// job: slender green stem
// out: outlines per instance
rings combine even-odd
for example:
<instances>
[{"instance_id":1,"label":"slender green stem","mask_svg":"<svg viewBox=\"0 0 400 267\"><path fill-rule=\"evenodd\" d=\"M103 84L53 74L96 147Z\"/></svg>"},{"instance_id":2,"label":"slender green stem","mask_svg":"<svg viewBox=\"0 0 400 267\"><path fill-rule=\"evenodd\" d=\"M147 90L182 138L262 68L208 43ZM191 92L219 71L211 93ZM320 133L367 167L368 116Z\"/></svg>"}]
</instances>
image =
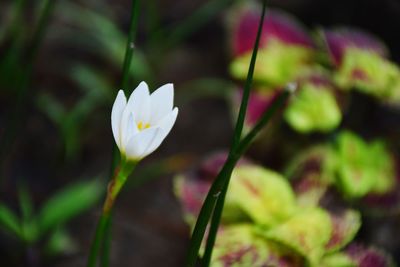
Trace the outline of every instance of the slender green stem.
<instances>
[{"instance_id":1,"label":"slender green stem","mask_svg":"<svg viewBox=\"0 0 400 267\"><path fill-rule=\"evenodd\" d=\"M109 266L110 248L111 244L111 240L112 234L111 236L112 227L112 223L113 217L111 212L109 218L109 219L107 222L107 224L105 230L104 240L102 248L101 258L100 265L102 267L107 267Z\"/></svg>"},{"instance_id":2,"label":"slender green stem","mask_svg":"<svg viewBox=\"0 0 400 267\"><path fill-rule=\"evenodd\" d=\"M122 72L121 87L125 94L130 93L128 88L129 84L130 71L133 53L134 47L134 42L136 34L138 21L139 11L139 0L132 0L131 9L130 25L126 47L124 59ZM103 247L101 261L101 266L105 267L109 266L109 257L111 246L110 247L111 239L111 235L112 229L111 223L112 217L108 226L105 230L105 234ZM110 170L110 177L112 176L115 170L119 160L119 152L114 142L113 144L112 149L112 154Z\"/></svg>"},{"instance_id":3,"label":"slender green stem","mask_svg":"<svg viewBox=\"0 0 400 267\"><path fill-rule=\"evenodd\" d=\"M222 189L221 194L216 204L212 217L209 231L204 254L202 258L202 266L205 267L210 265L213 249L215 243L218 230L221 218L227 191L228 187L229 186L224 186L223 191Z\"/></svg>"},{"instance_id":4,"label":"slender green stem","mask_svg":"<svg viewBox=\"0 0 400 267\"><path fill-rule=\"evenodd\" d=\"M286 88L284 91L279 94L275 100L271 105L264 113L261 118L248 134L242 139L238 147L237 152L239 154L243 154L257 135L267 124L270 120L273 115L278 111L278 109L282 107L286 102L293 90L291 89ZM292 84L288 86L290 87L294 86Z\"/></svg>"},{"instance_id":5,"label":"slender green stem","mask_svg":"<svg viewBox=\"0 0 400 267\"><path fill-rule=\"evenodd\" d=\"M96 266L96 261L98 253L101 247L102 239L108 224L108 222L110 219L110 213L102 213L102 214L98 222L96 229L95 237L92 244L91 249L88 260L88 262L87 266L92 266L92 267Z\"/></svg>"},{"instance_id":6,"label":"slender green stem","mask_svg":"<svg viewBox=\"0 0 400 267\"><path fill-rule=\"evenodd\" d=\"M279 94L275 100L271 105L264 113L263 115L251 131L241 140L237 148L236 154L242 155L247 149L256 136L267 124L270 120L272 116L276 113L278 109L284 105L289 96L289 90L285 90L280 94ZM218 229L220 222L225 201L226 194L228 189L229 181L228 180L221 192L221 194L216 204L213 214L209 231L206 246L204 255L202 259L202 267L208 267L210 263Z\"/></svg>"},{"instance_id":7,"label":"slender green stem","mask_svg":"<svg viewBox=\"0 0 400 267\"><path fill-rule=\"evenodd\" d=\"M138 162L130 162L122 161L119 169L117 169L113 178L110 182L108 187L106 199L103 206L102 216L101 216L96 229L95 236L91 246L90 253L88 258L87 267L92 267L96 266L96 264L100 250L104 245L104 238L110 238L105 236L105 235L110 227L110 219L112 210L116 199L120 191L124 185L128 177L132 172L136 166ZM102 264L108 264L107 262Z\"/></svg>"},{"instance_id":8,"label":"slender green stem","mask_svg":"<svg viewBox=\"0 0 400 267\"><path fill-rule=\"evenodd\" d=\"M242 132L243 130L245 117L252 84L255 66L261 34L263 28L264 20L266 9L266 0L263 1L262 12L261 17L259 22L257 36L255 42L251 59L244 89L242 99L238 116L235 129L233 143L231 148L235 150L240 141Z\"/></svg>"},{"instance_id":9,"label":"slender green stem","mask_svg":"<svg viewBox=\"0 0 400 267\"><path fill-rule=\"evenodd\" d=\"M219 197L224 184L231 174L238 159L232 157L228 157L228 158L212 185L208 193L201 209L192 234L192 238L189 247L187 260L186 265L188 267L194 267L196 263L198 255L199 250L206 230L207 225L213 211L215 204Z\"/></svg>"},{"instance_id":10,"label":"slender green stem","mask_svg":"<svg viewBox=\"0 0 400 267\"><path fill-rule=\"evenodd\" d=\"M235 166L241 155L236 151L239 144L243 129L244 121L247 109L247 105L249 98L257 56L257 53L265 15L266 4L266 0L264 0L263 3L261 15L256 38L253 49L249 69L240 107L238 118L236 123L234 136L228 158L212 185L205 199L196 222L192 235L192 239L190 243L186 265L187 267L191 267L195 266L201 244L203 240L206 229L216 204L224 188L228 186L230 177Z\"/></svg>"},{"instance_id":11,"label":"slender green stem","mask_svg":"<svg viewBox=\"0 0 400 267\"><path fill-rule=\"evenodd\" d=\"M122 89L126 92L127 92L129 83L129 79L130 75L129 74L132 60L133 52L135 46L134 42L136 34L137 28L138 18L137 20L139 13L139 0L132 0L131 11L130 25L127 43L126 46L125 55L123 64L123 68L122 85L121 83Z\"/></svg>"}]
</instances>

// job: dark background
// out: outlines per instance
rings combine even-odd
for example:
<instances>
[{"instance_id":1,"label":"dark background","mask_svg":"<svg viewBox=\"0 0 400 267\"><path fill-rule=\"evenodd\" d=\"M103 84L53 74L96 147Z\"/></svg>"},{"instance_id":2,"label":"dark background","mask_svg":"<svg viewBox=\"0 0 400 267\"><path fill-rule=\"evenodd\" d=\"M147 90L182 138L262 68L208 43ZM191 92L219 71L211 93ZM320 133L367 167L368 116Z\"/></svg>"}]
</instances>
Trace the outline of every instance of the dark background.
<instances>
[{"instance_id":1,"label":"dark background","mask_svg":"<svg viewBox=\"0 0 400 267\"><path fill-rule=\"evenodd\" d=\"M98 106L85 123L81 133L82 148L75 159L67 162L63 156L62 142L55 126L35 105L33 101L28 101L21 129L1 171L2 179L0 199L16 208L16 185L19 180L25 180L33 194L35 205L39 206L46 197L72 181L107 175L112 145L110 122L110 105ZM118 201L114 219L111 262L114 267L133 266L181 266L188 242L189 230L182 219L179 205L172 192L172 173L167 173L138 187L128 186ZM295 16L310 29L343 25L359 27L380 37L387 45L395 62L400 62L400 0L343 0L339 1L321 0L269 0L269 6L281 8ZM178 97L183 91L183 85L190 80L207 77L220 77L230 79L227 70L229 58L224 9L177 45L167 51L163 51L163 61L151 60L155 69L153 86L158 86L167 82L174 82ZM203 98L179 106L180 111L176 125L166 141L157 152L144 160L142 169L158 160L177 153L184 156L188 163L176 169L182 170L190 167L207 154L228 147L232 133L231 118L228 106L221 99ZM29 95L33 99L37 91L49 91L67 106L72 106L80 96L80 92L62 70L68 68L71 60L88 62L104 69L115 85L111 90L118 90L120 71L97 56L81 49L77 46L60 42L56 37L57 28L63 23L58 17L63 11L56 8L48 33L37 58ZM84 266L94 229L100 210L100 204L68 225L80 248L79 252L49 261L48 266ZM157 6L161 21L160 25L172 26L189 16L207 1L163 0L150 2ZM399 243L387 239L395 239L390 230L397 227L397 221L387 221L383 218L377 221L367 222L365 227L372 228L379 224L375 231L360 232L361 238L367 241L373 241L386 247L398 259ZM130 0L93 1L74 1L109 15L126 33L129 26L129 14ZM1 132L13 103L14 95L6 88L0 88L0 122ZM148 13L144 7L140 19L137 46L149 54L155 52L144 46L149 36ZM0 240L1 266L13 266L14 262L1 250L4 245ZM0 17L5 18L9 1L0 0ZM7 52L7 45L0 46L0 58ZM27 10L25 18L28 22L33 12ZM142 6L146 6L146 1L142 1Z\"/></svg>"}]
</instances>

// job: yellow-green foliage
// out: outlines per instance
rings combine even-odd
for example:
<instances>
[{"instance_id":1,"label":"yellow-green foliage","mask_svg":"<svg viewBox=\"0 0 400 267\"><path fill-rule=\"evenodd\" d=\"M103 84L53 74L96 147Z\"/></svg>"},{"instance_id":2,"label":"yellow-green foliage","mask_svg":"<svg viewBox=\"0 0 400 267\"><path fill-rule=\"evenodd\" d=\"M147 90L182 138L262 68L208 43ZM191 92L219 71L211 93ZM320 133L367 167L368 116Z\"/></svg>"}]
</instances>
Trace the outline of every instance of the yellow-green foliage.
<instances>
[{"instance_id":1,"label":"yellow-green foliage","mask_svg":"<svg viewBox=\"0 0 400 267\"><path fill-rule=\"evenodd\" d=\"M272 86L281 86L293 80L307 68L312 61L313 55L313 51L310 49L302 46L288 45L276 40L271 39L267 46L259 50L254 75L254 79L257 81L263 82ZM230 71L233 76L234 77L242 80L246 78L251 57L251 52L250 52L234 59L230 66Z\"/></svg>"},{"instance_id":2,"label":"yellow-green foliage","mask_svg":"<svg viewBox=\"0 0 400 267\"><path fill-rule=\"evenodd\" d=\"M323 87L319 87L309 83L301 87L293 98L285 111L285 118L289 125L299 132L306 133L313 131L329 132L338 126L342 117L340 109L336 101L333 91L327 89Z\"/></svg>"}]
</instances>

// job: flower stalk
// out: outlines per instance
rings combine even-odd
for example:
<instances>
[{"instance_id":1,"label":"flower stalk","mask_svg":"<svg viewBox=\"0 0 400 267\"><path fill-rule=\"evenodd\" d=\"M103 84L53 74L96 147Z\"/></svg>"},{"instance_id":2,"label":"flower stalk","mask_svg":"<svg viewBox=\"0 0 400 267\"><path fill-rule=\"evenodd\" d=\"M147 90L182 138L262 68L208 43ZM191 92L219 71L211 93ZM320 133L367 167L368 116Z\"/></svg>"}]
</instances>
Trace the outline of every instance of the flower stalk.
<instances>
[{"instance_id":1,"label":"flower stalk","mask_svg":"<svg viewBox=\"0 0 400 267\"><path fill-rule=\"evenodd\" d=\"M96 266L96 262L99 253L103 245L104 238L108 238L106 235L109 231L111 221L112 211L115 201L119 193L126 181L129 175L131 174L138 162L136 161L128 161L122 160L120 166L116 168L114 175L108 186L106 198L103 206L102 213L97 225L94 239L91 248L88 260L87 267L92 267Z\"/></svg>"},{"instance_id":2,"label":"flower stalk","mask_svg":"<svg viewBox=\"0 0 400 267\"><path fill-rule=\"evenodd\" d=\"M116 168L114 178L109 182L106 199L103 206L103 214L106 213L111 213L112 208L119 193L126 181L128 176L130 175L137 164L137 161L122 161L120 167Z\"/></svg>"},{"instance_id":3,"label":"flower stalk","mask_svg":"<svg viewBox=\"0 0 400 267\"><path fill-rule=\"evenodd\" d=\"M119 178L118 187L112 186L114 193L108 194L110 187L107 191L107 197L103 209L103 213L98 224L88 260L88 266L95 266L100 248L102 249L101 258L101 267L109 267L109 262L110 246L111 236L112 208L115 198L125 181L122 182ZM132 0L131 9L130 25L123 64L121 83L121 88L126 92L128 92L129 79L134 47L134 42L136 34L139 14L139 0ZM119 157L118 149L115 142L112 147L112 156L110 170L110 177L116 177L114 173L119 173L118 165ZM112 178L110 184L116 184ZM105 222L101 221L105 220Z\"/></svg>"},{"instance_id":4,"label":"flower stalk","mask_svg":"<svg viewBox=\"0 0 400 267\"><path fill-rule=\"evenodd\" d=\"M129 73L131 65L134 47L134 43L137 29L138 18L139 14L139 0L132 0L131 11L130 25L127 43L126 46L124 60L123 64L122 81L121 85L123 90L127 93L129 81Z\"/></svg>"}]
</instances>

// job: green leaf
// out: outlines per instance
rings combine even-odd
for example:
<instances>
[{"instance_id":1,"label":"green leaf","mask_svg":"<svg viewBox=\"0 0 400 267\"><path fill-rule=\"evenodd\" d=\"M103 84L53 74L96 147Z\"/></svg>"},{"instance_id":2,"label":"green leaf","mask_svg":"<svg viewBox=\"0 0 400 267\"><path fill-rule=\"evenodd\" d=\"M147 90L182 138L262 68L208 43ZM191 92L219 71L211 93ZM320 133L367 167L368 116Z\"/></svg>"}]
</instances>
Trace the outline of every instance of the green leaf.
<instances>
[{"instance_id":1,"label":"green leaf","mask_svg":"<svg viewBox=\"0 0 400 267\"><path fill-rule=\"evenodd\" d=\"M310 83L309 83L302 86L297 92L296 96L292 98L288 107L285 111L285 119L291 127L293 127L297 132L306 133L314 131L327 132L334 130L339 124L342 118L341 111L334 95L334 92L327 87L316 86Z\"/></svg>"},{"instance_id":2,"label":"green leaf","mask_svg":"<svg viewBox=\"0 0 400 267\"><path fill-rule=\"evenodd\" d=\"M325 210L318 208L311 208L302 210L285 222L267 231L264 236L269 239L275 241L293 249L305 257L311 265L318 263L324 254L325 250L325 246L331 237L332 229L332 223L329 215Z\"/></svg>"},{"instance_id":3,"label":"green leaf","mask_svg":"<svg viewBox=\"0 0 400 267\"><path fill-rule=\"evenodd\" d=\"M70 220L97 203L103 192L103 184L96 181L87 181L83 182L80 182L66 188L52 197L52 198L45 203L40 212L38 218L39 228L42 233L47 231Z\"/></svg>"},{"instance_id":4,"label":"green leaf","mask_svg":"<svg viewBox=\"0 0 400 267\"><path fill-rule=\"evenodd\" d=\"M355 236L361 226L361 216L359 212L354 210L346 209L342 211L330 212L331 219L332 223L332 232L331 237L329 241L325 247L327 253L330 253L338 251L354 239Z\"/></svg>"},{"instance_id":5,"label":"green leaf","mask_svg":"<svg viewBox=\"0 0 400 267\"><path fill-rule=\"evenodd\" d=\"M284 177L277 173L258 166L240 166L234 170L226 199L226 204L224 212L228 212L231 209L239 209L259 224L270 226L274 225L285 220L293 214L296 210L295 197L290 185Z\"/></svg>"},{"instance_id":6,"label":"green leaf","mask_svg":"<svg viewBox=\"0 0 400 267\"><path fill-rule=\"evenodd\" d=\"M347 254L343 253L335 253L324 257L321 262L320 266L323 267L357 267L357 266L353 261Z\"/></svg>"},{"instance_id":7,"label":"green leaf","mask_svg":"<svg viewBox=\"0 0 400 267\"><path fill-rule=\"evenodd\" d=\"M235 224L235 225L224 227L220 230L218 232L214 250L212 257L210 266L214 267L231 266L243 267L254 266L267 266L270 254L268 244L266 240L257 236L254 230L254 225L248 224Z\"/></svg>"},{"instance_id":8,"label":"green leaf","mask_svg":"<svg viewBox=\"0 0 400 267\"><path fill-rule=\"evenodd\" d=\"M20 184L18 187L18 194L21 211L22 215L21 228L21 232L23 236L24 241L28 243L33 243L39 238L37 225L36 218L33 217L33 203L28 189L25 184Z\"/></svg>"},{"instance_id":9,"label":"green leaf","mask_svg":"<svg viewBox=\"0 0 400 267\"><path fill-rule=\"evenodd\" d=\"M282 42L271 40L268 44L268 46L260 49L254 74L254 80L265 83L274 87L277 86L284 86L285 84L294 80L310 67L309 63L313 56L313 50L300 46L282 44ZM234 59L230 66L230 72L235 78L242 79L246 77L251 55L251 51Z\"/></svg>"},{"instance_id":10,"label":"green leaf","mask_svg":"<svg viewBox=\"0 0 400 267\"><path fill-rule=\"evenodd\" d=\"M340 67L335 74L335 79L338 85L345 90L349 90L353 88L376 97L385 99L385 98L390 97L393 84L398 78L400 74L400 70L399 67L380 55L365 49L348 48L345 53Z\"/></svg>"},{"instance_id":11,"label":"green leaf","mask_svg":"<svg viewBox=\"0 0 400 267\"><path fill-rule=\"evenodd\" d=\"M395 171L393 159L391 155L382 141L375 141L371 143L366 142L356 135L350 132L344 131L338 137L335 149L336 157L335 162L333 167L336 173L338 186L343 191L346 196L353 198L362 197L369 193L384 193L389 191L393 186L395 182Z\"/></svg>"},{"instance_id":12,"label":"green leaf","mask_svg":"<svg viewBox=\"0 0 400 267\"><path fill-rule=\"evenodd\" d=\"M265 239L261 233L265 230L253 224L234 224L232 225L220 227L218 231L210 266L213 267L254 267L277 266L305 266L303 257L294 251L287 247L272 241Z\"/></svg>"},{"instance_id":13,"label":"green leaf","mask_svg":"<svg viewBox=\"0 0 400 267\"><path fill-rule=\"evenodd\" d=\"M7 232L11 234L13 234L20 238L22 236L20 224L18 217L6 206L5 205L0 203L0 227L1 227Z\"/></svg>"}]
</instances>

